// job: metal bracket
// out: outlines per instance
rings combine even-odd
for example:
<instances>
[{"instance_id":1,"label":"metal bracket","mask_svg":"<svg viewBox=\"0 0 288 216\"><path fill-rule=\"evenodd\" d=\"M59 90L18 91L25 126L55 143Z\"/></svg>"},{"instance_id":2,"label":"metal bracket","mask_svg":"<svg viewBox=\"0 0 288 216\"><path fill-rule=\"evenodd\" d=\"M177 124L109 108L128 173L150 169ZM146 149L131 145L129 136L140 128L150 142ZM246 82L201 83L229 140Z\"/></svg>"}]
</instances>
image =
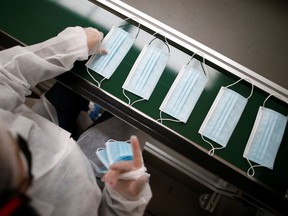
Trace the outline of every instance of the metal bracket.
<instances>
[{"instance_id":1,"label":"metal bracket","mask_svg":"<svg viewBox=\"0 0 288 216\"><path fill-rule=\"evenodd\" d=\"M214 192L210 194L204 194L200 195L199 200L201 208L210 212L211 213L213 212L218 203L221 196L219 193Z\"/></svg>"}]
</instances>

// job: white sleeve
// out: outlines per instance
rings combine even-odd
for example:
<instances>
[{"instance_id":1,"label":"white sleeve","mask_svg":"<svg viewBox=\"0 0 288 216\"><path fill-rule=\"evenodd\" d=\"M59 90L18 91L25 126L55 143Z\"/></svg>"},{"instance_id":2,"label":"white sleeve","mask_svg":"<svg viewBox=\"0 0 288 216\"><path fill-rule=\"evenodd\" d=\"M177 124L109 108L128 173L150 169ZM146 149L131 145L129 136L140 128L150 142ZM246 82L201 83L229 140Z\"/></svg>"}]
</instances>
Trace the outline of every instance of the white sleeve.
<instances>
[{"instance_id":1,"label":"white sleeve","mask_svg":"<svg viewBox=\"0 0 288 216\"><path fill-rule=\"evenodd\" d=\"M140 216L144 215L144 212L149 202L152 197L152 194L150 186L148 182L147 182L145 187L139 196L140 197L136 200L131 201L126 199L118 193L112 188L110 186L106 185L103 191L102 201L100 207L99 211L99 215L108 216Z\"/></svg>"},{"instance_id":2,"label":"white sleeve","mask_svg":"<svg viewBox=\"0 0 288 216\"><path fill-rule=\"evenodd\" d=\"M24 102L26 96L30 94L30 88L35 86L39 82L52 78L71 69L75 61L80 60L84 60L88 58L88 51L86 34L83 28L79 27L69 27L60 33L55 37L41 43L25 47L17 46L0 52L0 108L7 110L12 110Z\"/></svg>"}]
</instances>

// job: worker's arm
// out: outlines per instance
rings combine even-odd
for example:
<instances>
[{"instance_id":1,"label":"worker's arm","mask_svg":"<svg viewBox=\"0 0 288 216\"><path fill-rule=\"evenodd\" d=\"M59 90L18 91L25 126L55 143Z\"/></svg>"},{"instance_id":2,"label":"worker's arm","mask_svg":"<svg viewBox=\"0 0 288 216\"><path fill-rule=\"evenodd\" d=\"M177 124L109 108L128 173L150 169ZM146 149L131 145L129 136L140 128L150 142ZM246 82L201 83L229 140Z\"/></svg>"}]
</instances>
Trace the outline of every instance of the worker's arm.
<instances>
[{"instance_id":1,"label":"worker's arm","mask_svg":"<svg viewBox=\"0 0 288 216\"><path fill-rule=\"evenodd\" d=\"M0 52L0 108L7 110L12 110L24 102L26 96L30 94L30 88L33 87L40 82L54 77L71 69L75 61L87 59L89 54L93 54L99 51L99 45L102 38L103 34L95 29L90 28L84 29L81 27L71 27L67 28L56 36L46 41L30 46L25 47L17 46Z\"/></svg>"}]
</instances>

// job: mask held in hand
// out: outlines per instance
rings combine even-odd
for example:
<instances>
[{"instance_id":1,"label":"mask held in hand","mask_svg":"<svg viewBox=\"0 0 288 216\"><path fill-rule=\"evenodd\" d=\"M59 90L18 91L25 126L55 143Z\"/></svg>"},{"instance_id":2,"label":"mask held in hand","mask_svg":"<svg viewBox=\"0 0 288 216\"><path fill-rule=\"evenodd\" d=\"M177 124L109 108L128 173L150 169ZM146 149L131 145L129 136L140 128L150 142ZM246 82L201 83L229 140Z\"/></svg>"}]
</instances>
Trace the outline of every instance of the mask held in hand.
<instances>
[{"instance_id":1,"label":"mask held in hand","mask_svg":"<svg viewBox=\"0 0 288 216\"><path fill-rule=\"evenodd\" d=\"M101 148L97 149L96 154L99 159L103 164L105 166L106 170L103 168L101 168L102 172L106 172L111 164L121 161L132 161L133 159L133 154L131 144L127 142L122 141L108 140L105 144L106 148Z\"/></svg>"},{"instance_id":2,"label":"mask held in hand","mask_svg":"<svg viewBox=\"0 0 288 216\"><path fill-rule=\"evenodd\" d=\"M120 161L133 161L133 152L131 144L126 141L122 141L108 140L105 144L106 148L101 148L97 149L96 154L101 162L102 162L104 166L102 167L98 167L97 170L98 173L106 173L111 165ZM122 180L136 180L142 176L145 175L148 179L151 175L146 172L147 170L143 163L142 167L138 168L138 169L126 172L120 174L118 178Z\"/></svg>"}]
</instances>

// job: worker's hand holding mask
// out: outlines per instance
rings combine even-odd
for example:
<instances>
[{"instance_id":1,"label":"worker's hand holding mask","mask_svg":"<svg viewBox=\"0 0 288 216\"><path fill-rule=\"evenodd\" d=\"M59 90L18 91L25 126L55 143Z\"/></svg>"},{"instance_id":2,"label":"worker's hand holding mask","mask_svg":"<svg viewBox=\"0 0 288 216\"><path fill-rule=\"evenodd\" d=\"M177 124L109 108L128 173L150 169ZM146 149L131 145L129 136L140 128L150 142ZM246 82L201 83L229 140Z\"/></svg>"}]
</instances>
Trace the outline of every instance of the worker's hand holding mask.
<instances>
[{"instance_id":1,"label":"worker's hand holding mask","mask_svg":"<svg viewBox=\"0 0 288 216\"><path fill-rule=\"evenodd\" d=\"M139 142L136 136L131 136L131 142L133 154L133 160L125 161L121 161L110 165L108 172L103 176L102 181L106 183L109 186L113 188L125 198L131 200L136 200L144 188L148 180L149 176L146 172L146 168L144 166L140 147Z\"/></svg>"},{"instance_id":2,"label":"worker's hand holding mask","mask_svg":"<svg viewBox=\"0 0 288 216\"><path fill-rule=\"evenodd\" d=\"M107 50L101 47L101 42L103 38L103 33L94 28L90 27L87 28L84 28L84 30L86 34L87 38L87 42L88 50L89 55L97 54L101 54L102 55L107 54Z\"/></svg>"}]
</instances>

